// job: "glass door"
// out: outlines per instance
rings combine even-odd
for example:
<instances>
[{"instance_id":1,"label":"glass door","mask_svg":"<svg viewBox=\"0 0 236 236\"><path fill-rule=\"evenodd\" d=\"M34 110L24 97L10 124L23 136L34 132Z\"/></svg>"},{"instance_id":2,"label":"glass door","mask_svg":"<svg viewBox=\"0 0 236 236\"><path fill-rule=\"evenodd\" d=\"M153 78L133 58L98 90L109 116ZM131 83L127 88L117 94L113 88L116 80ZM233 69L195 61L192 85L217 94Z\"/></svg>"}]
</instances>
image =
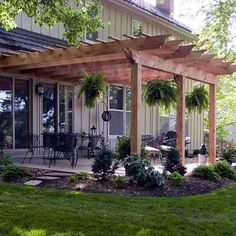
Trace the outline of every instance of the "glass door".
<instances>
[{"instance_id":1,"label":"glass door","mask_svg":"<svg viewBox=\"0 0 236 236\"><path fill-rule=\"evenodd\" d=\"M13 147L13 82L12 78L3 76L0 76L0 131L4 138L4 148L7 149L12 149Z\"/></svg>"},{"instance_id":2,"label":"glass door","mask_svg":"<svg viewBox=\"0 0 236 236\"><path fill-rule=\"evenodd\" d=\"M29 134L29 81L25 80L17 79L15 79L15 92L14 96L15 106L15 148L18 149L22 148L26 148L27 142L27 138Z\"/></svg>"},{"instance_id":3,"label":"glass door","mask_svg":"<svg viewBox=\"0 0 236 236\"><path fill-rule=\"evenodd\" d=\"M29 93L29 80L17 79L13 78L4 76L0 76L0 132L4 138L4 149L12 149L14 148L19 149L26 148L27 143L27 139L29 132L30 127L29 126L29 104L30 100Z\"/></svg>"},{"instance_id":4,"label":"glass door","mask_svg":"<svg viewBox=\"0 0 236 236\"><path fill-rule=\"evenodd\" d=\"M73 95L73 87L69 86L61 85L59 87L59 131L62 132L71 133L72 131L72 113Z\"/></svg>"},{"instance_id":5,"label":"glass door","mask_svg":"<svg viewBox=\"0 0 236 236\"><path fill-rule=\"evenodd\" d=\"M45 84L47 85L44 85L43 104L43 112L42 116L43 124L43 132L57 132L57 114L56 103L57 105L56 98L57 98L56 93L57 89L56 85L51 85Z\"/></svg>"}]
</instances>

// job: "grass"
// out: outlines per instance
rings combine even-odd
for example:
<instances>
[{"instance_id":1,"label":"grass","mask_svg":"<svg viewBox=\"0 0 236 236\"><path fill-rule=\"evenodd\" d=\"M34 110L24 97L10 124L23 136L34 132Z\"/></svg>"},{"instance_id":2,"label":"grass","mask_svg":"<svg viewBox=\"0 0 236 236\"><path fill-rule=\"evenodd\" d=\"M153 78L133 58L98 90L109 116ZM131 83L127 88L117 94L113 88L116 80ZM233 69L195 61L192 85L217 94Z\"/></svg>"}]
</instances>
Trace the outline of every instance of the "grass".
<instances>
[{"instance_id":1,"label":"grass","mask_svg":"<svg viewBox=\"0 0 236 236\"><path fill-rule=\"evenodd\" d=\"M81 236L121 236L119 235L132 236L177 235L186 235L236 235L236 184L229 186L207 195L179 198L129 197L131 196L117 196L106 194L90 194L71 191L50 190L16 185L0 184L0 235L32 236L45 236L49 235L58 236L72 236L76 235Z\"/></svg>"}]
</instances>

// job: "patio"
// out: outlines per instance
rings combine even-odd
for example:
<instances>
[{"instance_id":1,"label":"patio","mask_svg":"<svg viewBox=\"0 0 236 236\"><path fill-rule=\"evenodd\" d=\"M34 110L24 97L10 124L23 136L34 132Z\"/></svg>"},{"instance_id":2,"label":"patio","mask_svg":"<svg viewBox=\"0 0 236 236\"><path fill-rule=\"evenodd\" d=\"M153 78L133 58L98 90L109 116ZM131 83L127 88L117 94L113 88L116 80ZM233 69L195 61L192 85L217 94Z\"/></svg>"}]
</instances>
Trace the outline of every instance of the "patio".
<instances>
[{"instance_id":1,"label":"patio","mask_svg":"<svg viewBox=\"0 0 236 236\"><path fill-rule=\"evenodd\" d=\"M79 159L77 165L72 169L69 162L66 160L59 160L57 161L55 167L53 164L49 169L48 164L49 163L44 164L43 162L42 155L38 155L34 156L30 164L27 160L24 164L21 163L24 157L24 153L15 153L12 157L13 161L17 164L24 167L31 168L45 169L47 170L64 172L75 173L83 172L92 173L91 170L91 166L94 160L93 158L88 159L84 157L80 158ZM187 173L190 173L197 165L198 167L198 160L195 156L195 158L187 158L186 161L185 165L187 169ZM161 171L163 170L163 166L158 158L154 163L152 159L151 162L155 169ZM125 171L124 167L119 167L116 171L115 175L119 175L123 176L125 175Z\"/></svg>"}]
</instances>

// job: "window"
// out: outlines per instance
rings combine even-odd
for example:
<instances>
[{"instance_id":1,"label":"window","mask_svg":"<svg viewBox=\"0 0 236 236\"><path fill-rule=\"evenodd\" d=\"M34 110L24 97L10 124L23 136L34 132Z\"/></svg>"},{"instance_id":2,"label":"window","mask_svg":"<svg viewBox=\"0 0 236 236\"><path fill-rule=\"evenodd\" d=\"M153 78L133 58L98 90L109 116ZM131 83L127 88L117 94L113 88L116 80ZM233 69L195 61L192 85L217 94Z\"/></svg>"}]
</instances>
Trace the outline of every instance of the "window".
<instances>
[{"instance_id":1,"label":"window","mask_svg":"<svg viewBox=\"0 0 236 236\"><path fill-rule=\"evenodd\" d=\"M112 85L111 87L110 85L109 98L109 105L112 118L109 124L110 124L110 135L124 135L129 134L130 130L130 119L131 99L131 89L123 86Z\"/></svg>"},{"instance_id":2,"label":"window","mask_svg":"<svg viewBox=\"0 0 236 236\"><path fill-rule=\"evenodd\" d=\"M132 22L132 32L133 36L138 37L141 35L142 31L142 23L138 21L134 20Z\"/></svg>"},{"instance_id":3,"label":"window","mask_svg":"<svg viewBox=\"0 0 236 236\"><path fill-rule=\"evenodd\" d=\"M0 76L0 132L2 132L4 136L4 149L11 149L15 148L19 149L26 148L27 143L27 139L29 132L29 105L30 101L29 88L29 80L17 79L13 78L4 76Z\"/></svg>"}]
</instances>

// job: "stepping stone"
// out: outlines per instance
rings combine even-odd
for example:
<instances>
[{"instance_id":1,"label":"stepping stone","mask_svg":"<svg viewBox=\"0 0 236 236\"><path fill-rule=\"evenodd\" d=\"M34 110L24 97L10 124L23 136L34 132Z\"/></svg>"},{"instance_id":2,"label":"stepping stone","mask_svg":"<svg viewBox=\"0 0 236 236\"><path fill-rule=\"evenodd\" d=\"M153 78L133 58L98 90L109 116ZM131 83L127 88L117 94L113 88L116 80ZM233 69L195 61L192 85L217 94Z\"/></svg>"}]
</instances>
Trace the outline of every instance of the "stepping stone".
<instances>
[{"instance_id":1,"label":"stepping stone","mask_svg":"<svg viewBox=\"0 0 236 236\"><path fill-rule=\"evenodd\" d=\"M35 179L40 180L48 180L48 181L52 180L56 180L60 178L60 177L46 176L38 176L40 177L35 177Z\"/></svg>"},{"instance_id":2,"label":"stepping stone","mask_svg":"<svg viewBox=\"0 0 236 236\"><path fill-rule=\"evenodd\" d=\"M23 184L30 186L37 186L41 184L43 182L39 180L30 180L28 181L27 181Z\"/></svg>"},{"instance_id":3,"label":"stepping stone","mask_svg":"<svg viewBox=\"0 0 236 236\"><path fill-rule=\"evenodd\" d=\"M45 173L44 176L61 177L67 177L73 175L73 173L61 172L48 172L50 173Z\"/></svg>"}]
</instances>

